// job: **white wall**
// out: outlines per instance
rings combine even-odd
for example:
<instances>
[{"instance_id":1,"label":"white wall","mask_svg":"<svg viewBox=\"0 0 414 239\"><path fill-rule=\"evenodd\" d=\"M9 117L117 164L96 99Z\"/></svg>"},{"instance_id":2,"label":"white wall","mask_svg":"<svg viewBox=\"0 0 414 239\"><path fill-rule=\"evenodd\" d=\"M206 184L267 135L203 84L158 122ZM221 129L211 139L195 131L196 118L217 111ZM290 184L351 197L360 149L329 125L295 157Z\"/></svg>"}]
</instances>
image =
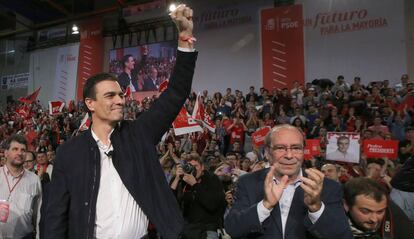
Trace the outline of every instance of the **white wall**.
<instances>
[{"instance_id":1,"label":"white wall","mask_svg":"<svg viewBox=\"0 0 414 239\"><path fill-rule=\"evenodd\" d=\"M401 75L407 72L404 12L404 0L346 0L315 0L309 1L301 0L297 3L303 3L304 8L304 19L311 19L311 25L305 27L305 75L306 81L311 81L316 78L326 78L335 79L339 75L344 75L347 82L352 83L354 76L360 76L363 82L379 81L388 80L392 83L398 83ZM360 30L354 27L354 31L327 34L326 30L328 26L345 29L359 23L376 19L380 24L371 28ZM321 19L324 13L348 14L348 21L322 24L321 20L315 21L317 18ZM358 11L361 15L359 19L356 13L351 21L350 17L352 11Z\"/></svg>"},{"instance_id":2,"label":"white wall","mask_svg":"<svg viewBox=\"0 0 414 239\"><path fill-rule=\"evenodd\" d=\"M31 52L30 57L30 76L29 81L28 92L32 92L41 86L42 88L38 98L43 106L47 106L48 101L54 100L55 93L56 77L56 69L57 65L59 48L64 47L62 46L57 47L42 49ZM76 81L73 80L68 83L76 86ZM79 43L66 45L69 46L75 46L79 47Z\"/></svg>"}]
</instances>

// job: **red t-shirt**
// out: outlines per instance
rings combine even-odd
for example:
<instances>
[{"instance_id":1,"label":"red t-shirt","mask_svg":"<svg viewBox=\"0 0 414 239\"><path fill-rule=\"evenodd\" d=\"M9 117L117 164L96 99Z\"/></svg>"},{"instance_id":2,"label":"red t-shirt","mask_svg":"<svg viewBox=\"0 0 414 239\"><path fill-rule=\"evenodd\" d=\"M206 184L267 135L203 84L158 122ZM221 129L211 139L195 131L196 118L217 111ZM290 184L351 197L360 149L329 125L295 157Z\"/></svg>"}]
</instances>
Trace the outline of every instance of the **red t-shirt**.
<instances>
[{"instance_id":1,"label":"red t-shirt","mask_svg":"<svg viewBox=\"0 0 414 239\"><path fill-rule=\"evenodd\" d=\"M242 146L244 143L244 137L245 131L243 126L238 124L234 126L233 126L228 133L229 133L230 137L230 144L232 144L237 141L241 143Z\"/></svg>"}]
</instances>

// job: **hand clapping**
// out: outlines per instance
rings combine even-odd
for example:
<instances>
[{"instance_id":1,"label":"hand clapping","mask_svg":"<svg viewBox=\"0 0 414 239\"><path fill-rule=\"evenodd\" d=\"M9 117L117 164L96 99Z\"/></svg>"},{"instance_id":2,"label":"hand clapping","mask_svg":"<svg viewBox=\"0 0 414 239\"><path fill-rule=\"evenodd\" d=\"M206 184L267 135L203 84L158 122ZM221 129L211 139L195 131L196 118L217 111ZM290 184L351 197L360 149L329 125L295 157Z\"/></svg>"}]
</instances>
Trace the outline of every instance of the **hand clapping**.
<instances>
[{"instance_id":1,"label":"hand clapping","mask_svg":"<svg viewBox=\"0 0 414 239\"><path fill-rule=\"evenodd\" d=\"M266 176L264 183L264 187L265 195L263 202L263 206L269 209L273 208L278 202L283 194L283 190L285 189L288 184L288 176L286 175L283 176L278 184L275 183L273 179L275 173L276 167L274 164L270 169Z\"/></svg>"},{"instance_id":2,"label":"hand clapping","mask_svg":"<svg viewBox=\"0 0 414 239\"><path fill-rule=\"evenodd\" d=\"M316 169L312 168L310 168L305 170L306 174L307 172L307 177L301 177L302 181L301 186L304 191L304 202L307 207L308 207L310 212L314 212L318 211L321 207L322 206L321 199L321 194L323 187L324 174L320 171Z\"/></svg>"}]
</instances>

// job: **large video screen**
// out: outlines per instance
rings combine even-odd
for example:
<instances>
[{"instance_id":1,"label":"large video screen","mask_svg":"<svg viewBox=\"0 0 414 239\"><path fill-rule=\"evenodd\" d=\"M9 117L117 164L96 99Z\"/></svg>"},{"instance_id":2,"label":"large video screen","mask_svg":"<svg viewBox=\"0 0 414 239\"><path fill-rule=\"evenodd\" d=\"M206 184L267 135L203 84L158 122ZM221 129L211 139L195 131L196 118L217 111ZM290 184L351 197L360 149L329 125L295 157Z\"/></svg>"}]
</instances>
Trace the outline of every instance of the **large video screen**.
<instances>
[{"instance_id":1,"label":"large video screen","mask_svg":"<svg viewBox=\"0 0 414 239\"><path fill-rule=\"evenodd\" d=\"M124 90L129 86L132 92L140 93L141 92L157 92L161 83L170 77L176 58L176 53L177 45L176 41L156 43L132 47L116 49L110 51L109 71L118 77L118 81Z\"/></svg>"}]
</instances>

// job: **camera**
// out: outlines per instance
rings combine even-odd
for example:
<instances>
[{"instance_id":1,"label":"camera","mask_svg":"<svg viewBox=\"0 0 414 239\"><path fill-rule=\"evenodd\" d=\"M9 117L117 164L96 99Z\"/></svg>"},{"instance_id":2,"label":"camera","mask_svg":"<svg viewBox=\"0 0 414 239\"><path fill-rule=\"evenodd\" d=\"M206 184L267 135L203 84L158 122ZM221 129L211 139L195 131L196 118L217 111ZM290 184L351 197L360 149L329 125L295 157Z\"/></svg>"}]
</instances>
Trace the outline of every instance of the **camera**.
<instances>
[{"instance_id":1,"label":"camera","mask_svg":"<svg viewBox=\"0 0 414 239\"><path fill-rule=\"evenodd\" d=\"M196 170L194 166L189 163L184 161L181 165L184 172L184 173L188 174L192 174L194 177L196 173Z\"/></svg>"}]
</instances>

